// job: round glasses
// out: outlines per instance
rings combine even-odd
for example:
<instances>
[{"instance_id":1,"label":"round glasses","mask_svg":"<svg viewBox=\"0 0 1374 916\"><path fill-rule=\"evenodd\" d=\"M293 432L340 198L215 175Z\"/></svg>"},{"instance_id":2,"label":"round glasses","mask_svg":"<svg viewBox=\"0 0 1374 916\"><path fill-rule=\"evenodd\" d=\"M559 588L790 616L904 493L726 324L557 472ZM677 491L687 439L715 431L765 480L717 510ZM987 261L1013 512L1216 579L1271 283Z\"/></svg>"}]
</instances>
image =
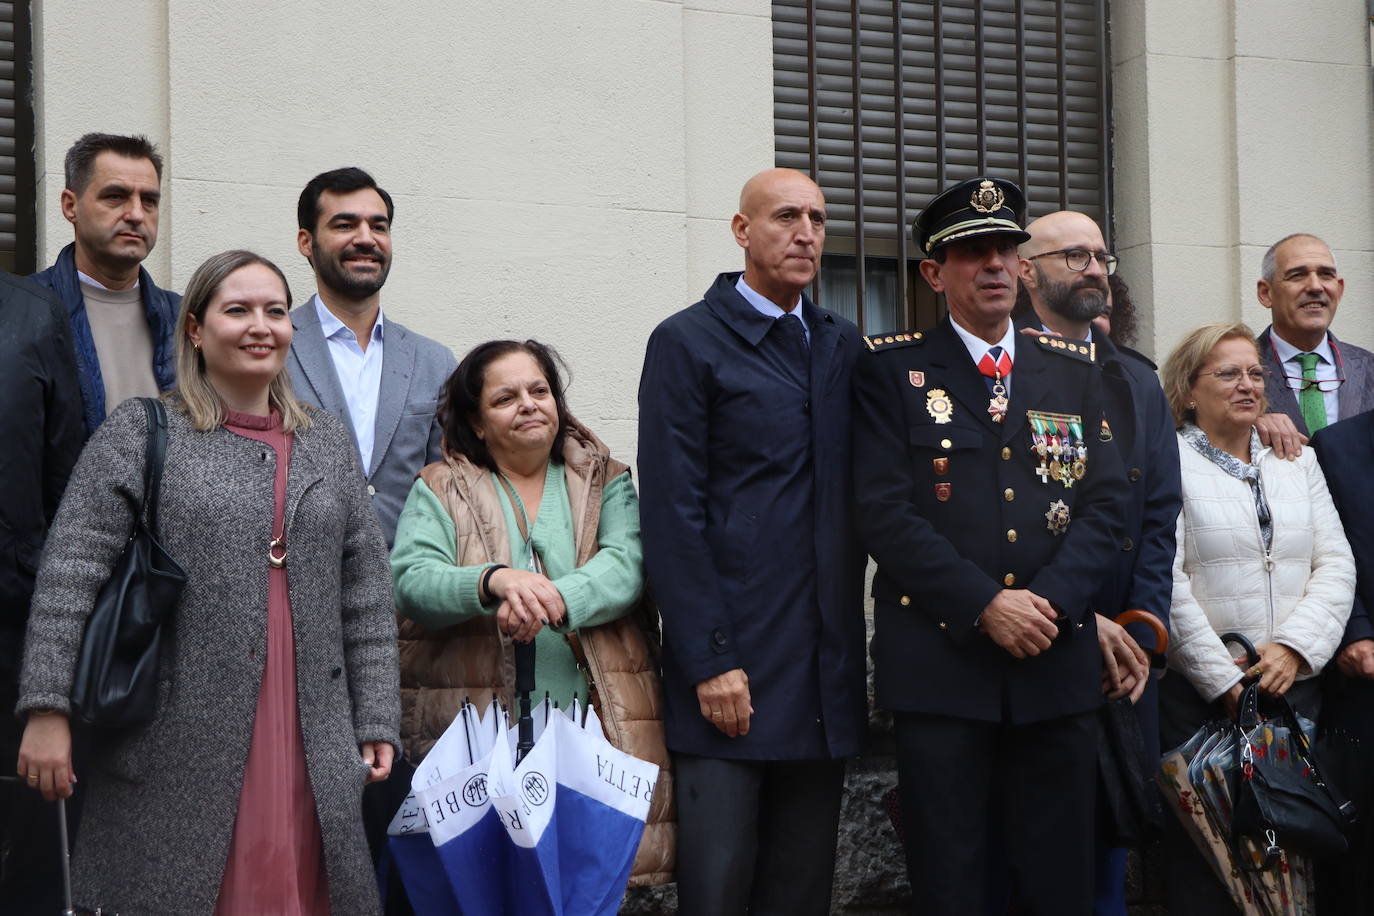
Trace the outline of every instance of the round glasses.
<instances>
[{"instance_id":1,"label":"round glasses","mask_svg":"<svg viewBox=\"0 0 1374 916\"><path fill-rule=\"evenodd\" d=\"M1026 258L1031 261L1052 255L1062 255L1066 265L1070 270L1081 272L1086 269L1091 261L1095 259L1103 269L1104 273L1110 276L1116 272L1118 259L1115 255L1105 252L1094 252L1080 248L1071 248L1044 252Z\"/></svg>"}]
</instances>

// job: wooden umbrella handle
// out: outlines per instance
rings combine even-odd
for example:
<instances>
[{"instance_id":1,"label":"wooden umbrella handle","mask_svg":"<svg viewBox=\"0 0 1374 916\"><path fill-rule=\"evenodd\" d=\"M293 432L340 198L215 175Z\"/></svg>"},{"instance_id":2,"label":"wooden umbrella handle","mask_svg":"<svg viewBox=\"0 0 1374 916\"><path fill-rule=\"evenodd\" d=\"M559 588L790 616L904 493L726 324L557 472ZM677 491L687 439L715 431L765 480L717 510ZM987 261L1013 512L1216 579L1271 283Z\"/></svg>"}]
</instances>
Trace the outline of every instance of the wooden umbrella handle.
<instances>
[{"instance_id":1,"label":"wooden umbrella handle","mask_svg":"<svg viewBox=\"0 0 1374 916\"><path fill-rule=\"evenodd\" d=\"M1153 654L1157 656L1164 656L1167 651L1169 640L1167 628L1157 616L1150 612L1140 609L1131 609L1123 612L1115 618L1115 622L1123 626L1137 622L1146 624L1153 630L1156 640Z\"/></svg>"}]
</instances>

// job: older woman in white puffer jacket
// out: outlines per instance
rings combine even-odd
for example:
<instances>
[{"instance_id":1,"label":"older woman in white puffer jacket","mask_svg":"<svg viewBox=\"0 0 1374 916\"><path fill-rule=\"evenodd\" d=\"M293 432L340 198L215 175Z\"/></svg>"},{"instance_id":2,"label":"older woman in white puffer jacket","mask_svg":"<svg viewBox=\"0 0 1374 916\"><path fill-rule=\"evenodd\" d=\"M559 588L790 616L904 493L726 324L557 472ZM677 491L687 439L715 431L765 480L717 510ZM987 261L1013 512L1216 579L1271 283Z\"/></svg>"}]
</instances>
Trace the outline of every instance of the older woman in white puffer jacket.
<instances>
[{"instance_id":1,"label":"older woman in white puffer jacket","mask_svg":"<svg viewBox=\"0 0 1374 916\"><path fill-rule=\"evenodd\" d=\"M1350 548L1314 453L1305 449L1295 461L1281 460L1261 444L1254 425L1265 409L1265 374L1253 335L1244 324L1208 324L1190 333L1167 358L1162 378L1178 427L1184 503L1179 516L1170 621L1173 632L1169 656L1171 675L1160 684L1161 746L1171 749L1189 738L1206 719L1234 710L1244 670L1219 637L1233 631L1248 637L1259 652L1260 691L1273 696L1286 695L1300 712L1316 720L1321 699L1315 677L1336 652L1352 607L1356 572ZM1221 887L1189 845L1165 841L1169 913L1235 912Z\"/></svg>"}]
</instances>

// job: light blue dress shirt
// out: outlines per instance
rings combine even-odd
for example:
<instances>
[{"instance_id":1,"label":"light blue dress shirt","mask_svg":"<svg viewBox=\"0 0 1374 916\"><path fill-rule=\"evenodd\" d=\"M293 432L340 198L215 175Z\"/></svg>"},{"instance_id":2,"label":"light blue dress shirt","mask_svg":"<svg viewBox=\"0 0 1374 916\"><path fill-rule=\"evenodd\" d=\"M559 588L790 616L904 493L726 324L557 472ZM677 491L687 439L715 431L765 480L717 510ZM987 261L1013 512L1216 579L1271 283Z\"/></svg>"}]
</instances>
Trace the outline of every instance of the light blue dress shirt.
<instances>
[{"instance_id":1,"label":"light blue dress shirt","mask_svg":"<svg viewBox=\"0 0 1374 916\"><path fill-rule=\"evenodd\" d=\"M802 299L800 295L791 312L787 312L775 303L752 289L745 281L742 274L736 284L736 290L759 312L769 317L776 318L789 314L795 314L801 322L807 342L810 343L809 327L806 321L802 307Z\"/></svg>"},{"instance_id":2,"label":"light blue dress shirt","mask_svg":"<svg viewBox=\"0 0 1374 916\"><path fill-rule=\"evenodd\" d=\"M383 361L384 320L380 307L366 350L362 349L355 334L323 304L316 294L312 300L349 413L356 439L364 476L370 471L375 437L375 428Z\"/></svg>"}]
</instances>

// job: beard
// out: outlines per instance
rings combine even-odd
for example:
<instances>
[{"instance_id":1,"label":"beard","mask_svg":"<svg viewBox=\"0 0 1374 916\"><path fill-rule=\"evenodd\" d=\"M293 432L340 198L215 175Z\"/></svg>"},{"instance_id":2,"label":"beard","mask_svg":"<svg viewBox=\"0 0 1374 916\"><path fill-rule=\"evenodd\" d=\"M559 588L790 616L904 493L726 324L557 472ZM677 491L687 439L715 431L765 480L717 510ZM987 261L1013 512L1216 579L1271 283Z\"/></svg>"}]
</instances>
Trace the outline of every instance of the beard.
<instances>
[{"instance_id":1,"label":"beard","mask_svg":"<svg viewBox=\"0 0 1374 916\"><path fill-rule=\"evenodd\" d=\"M1084 277L1073 282L1063 283L1051 280L1036 266L1039 291L1047 307L1057 315L1074 322L1085 322L1102 315L1106 308L1107 298L1107 285L1105 277L1100 280Z\"/></svg>"},{"instance_id":2,"label":"beard","mask_svg":"<svg viewBox=\"0 0 1374 916\"><path fill-rule=\"evenodd\" d=\"M343 263L345 259L360 254L356 249L344 249L337 257L328 255L320 250L317 244L312 244L312 261L318 273L321 285L348 299L359 300L365 299L377 293L384 285L389 274L390 260L379 250L369 252L380 259L378 272L362 275L354 274Z\"/></svg>"}]
</instances>

